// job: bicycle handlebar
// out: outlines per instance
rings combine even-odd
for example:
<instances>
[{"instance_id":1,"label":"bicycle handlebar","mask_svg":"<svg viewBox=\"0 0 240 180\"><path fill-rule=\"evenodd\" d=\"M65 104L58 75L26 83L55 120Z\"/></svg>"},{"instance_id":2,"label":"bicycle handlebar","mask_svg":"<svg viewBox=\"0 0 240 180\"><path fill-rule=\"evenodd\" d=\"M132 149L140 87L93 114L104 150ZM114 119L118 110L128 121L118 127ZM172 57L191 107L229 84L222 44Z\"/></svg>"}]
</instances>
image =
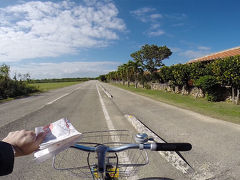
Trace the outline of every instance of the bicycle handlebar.
<instances>
[{"instance_id":1,"label":"bicycle handlebar","mask_svg":"<svg viewBox=\"0 0 240 180\"><path fill-rule=\"evenodd\" d=\"M112 147L112 148L103 144L97 144L96 147L91 147L78 144L76 144L73 146L70 147L74 148L88 152L95 152L97 153L98 161L98 172L100 173L104 173L105 169L105 163L106 153L109 152L115 153L123 151L129 149L141 149L139 150L148 149L154 151L187 151L191 150L192 146L191 144L187 143L157 143L153 142L155 143L149 143L131 144L127 144L117 147Z\"/></svg>"},{"instance_id":2,"label":"bicycle handlebar","mask_svg":"<svg viewBox=\"0 0 240 180\"><path fill-rule=\"evenodd\" d=\"M192 145L188 143L154 143L156 144L152 144L152 150L159 151L188 151L192 149Z\"/></svg>"},{"instance_id":3,"label":"bicycle handlebar","mask_svg":"<svg viewBox=\"0 0 240 180\"><path fill-rule=\"evenodd\" d=\"M122 146L116 147L111 148L109 147L106 148L106 152L118 152L123 151L129 149L149 149L153 151L188 151L192 149L192 145L189 143L147 143L145 144L127 144ZM74 148L89 152L97 152L97 147L90 147L78 144L73 145L75 146L71 146Z\"/></svg>"}]
</instances>

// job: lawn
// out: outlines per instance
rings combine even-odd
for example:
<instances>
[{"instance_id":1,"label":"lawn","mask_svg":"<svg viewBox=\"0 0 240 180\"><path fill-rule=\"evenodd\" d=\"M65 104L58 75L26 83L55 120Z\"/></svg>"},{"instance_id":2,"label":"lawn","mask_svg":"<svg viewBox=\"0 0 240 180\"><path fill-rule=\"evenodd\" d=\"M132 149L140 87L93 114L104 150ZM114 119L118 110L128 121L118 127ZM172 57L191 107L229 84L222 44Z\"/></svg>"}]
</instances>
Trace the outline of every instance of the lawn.
<instances>
[{"instance_id":1,"label":"lawn","mask_svg":"<svg viewBox=\"0 0 240 180\"><path fill-rule=\"evenodd\" d=\"M47 91L55 89L62 88L64 87L73 85L81 83L81 81L78 81L74 82L64 82L48 83L38 83L30 84L30 85L38 87L40 91L44 92Z\"/></svg>"},{"instance_id":2,"label":"lawn","mask_svg":"<svg viewBox=\"0 0 240 180\"><path fill-rule=\"evenodd\" d=\"M137 89L132 86L128 87L127 86L112 84L114 85L121 88L128 90L141 95L146 96L159 101L186 109L215 118L216 118L231 122L238 124L240 124L240 105L235 105L229 102L209 102L204 98L199 98L195 99L194 97L177 94L172 93L163 91L155 90L150 90L146 89L138 88Z\"/></svg>"}]
</instances>

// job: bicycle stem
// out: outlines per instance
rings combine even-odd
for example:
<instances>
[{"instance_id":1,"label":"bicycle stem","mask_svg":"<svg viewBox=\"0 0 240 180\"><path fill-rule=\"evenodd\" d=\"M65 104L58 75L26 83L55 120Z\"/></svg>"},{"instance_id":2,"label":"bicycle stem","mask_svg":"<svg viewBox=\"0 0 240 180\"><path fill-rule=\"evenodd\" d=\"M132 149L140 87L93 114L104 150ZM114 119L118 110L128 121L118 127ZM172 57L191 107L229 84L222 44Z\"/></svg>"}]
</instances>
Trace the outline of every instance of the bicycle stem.
<instances>
[{"instance_id":1,"label":"bicycle stem","mask_svg":"<svg viewBox=\"0 0 240 180\"><path fill-rule=\"evenodd\" d=\"M105 171L105 162L106 152L108 151L108 147L104 145L100 145L96 147L96 149L98 160L98 169L99 173L104 173Z\"/></svg>"}]
</instances>

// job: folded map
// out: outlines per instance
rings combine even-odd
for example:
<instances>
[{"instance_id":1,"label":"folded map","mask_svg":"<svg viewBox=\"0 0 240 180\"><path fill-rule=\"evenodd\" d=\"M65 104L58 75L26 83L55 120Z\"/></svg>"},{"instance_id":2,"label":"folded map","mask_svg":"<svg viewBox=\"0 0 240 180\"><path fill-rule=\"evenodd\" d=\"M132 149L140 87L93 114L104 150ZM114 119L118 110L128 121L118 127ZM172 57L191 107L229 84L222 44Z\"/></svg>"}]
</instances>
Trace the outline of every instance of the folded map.
<instances>
[{"instance_id":1,"label":"folded map","mask_svg":"<svg viewBox=\"0 0 240 180\"><path fill-rule=\"evenodd\" d=\"M80 140L81 134L81 133L77 131L69 121L65 118L64 118L43 127L36 127L35 130L36 135L37 135L42 132L46 132L47 134L44 140L40 145L40 146L39 150L34 153L35 160L39 162L45 161L46 160L50 158L74 144L76 142Z\"/></svg>"}]
</instances>

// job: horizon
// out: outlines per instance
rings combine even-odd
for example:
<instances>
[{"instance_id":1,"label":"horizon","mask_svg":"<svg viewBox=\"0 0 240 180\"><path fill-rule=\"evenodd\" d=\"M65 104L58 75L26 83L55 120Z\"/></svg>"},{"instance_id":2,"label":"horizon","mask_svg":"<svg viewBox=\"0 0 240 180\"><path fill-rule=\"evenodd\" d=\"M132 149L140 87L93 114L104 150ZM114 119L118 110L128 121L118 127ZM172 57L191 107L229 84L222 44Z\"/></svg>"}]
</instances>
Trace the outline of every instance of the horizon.
<instances>
[{"instance_id":1,"label":"horizon","mask_svg":"<svg viewBox=\"0 0 240 180\"><path fill-rule=\"evenodd\" d=\"M155 44L159 46L167 46L174 54L162 62L168 66L174 64L185 63L190 60L240 46L238 38L240 25L236 23L240 17L238 10L240 2L233 0L220 2L216 0L210 2L206 0L200 1L183 0L180 2L176 0L169 1L165 0L156 1L152 0L143 0L141 1L133 0L130 5L127 0L116 1L112 0L89 0L73 1L69 0L65 1L10 1L2 1L0 7L0 64L4 63L10 66L11 70L11 74L18 73L24 74L29 73L33 79L58 78L95 77L116 70L118 66L126 62L131 59L130 54L138 50L145 44Z\"/></svg>"}]
</instances>

